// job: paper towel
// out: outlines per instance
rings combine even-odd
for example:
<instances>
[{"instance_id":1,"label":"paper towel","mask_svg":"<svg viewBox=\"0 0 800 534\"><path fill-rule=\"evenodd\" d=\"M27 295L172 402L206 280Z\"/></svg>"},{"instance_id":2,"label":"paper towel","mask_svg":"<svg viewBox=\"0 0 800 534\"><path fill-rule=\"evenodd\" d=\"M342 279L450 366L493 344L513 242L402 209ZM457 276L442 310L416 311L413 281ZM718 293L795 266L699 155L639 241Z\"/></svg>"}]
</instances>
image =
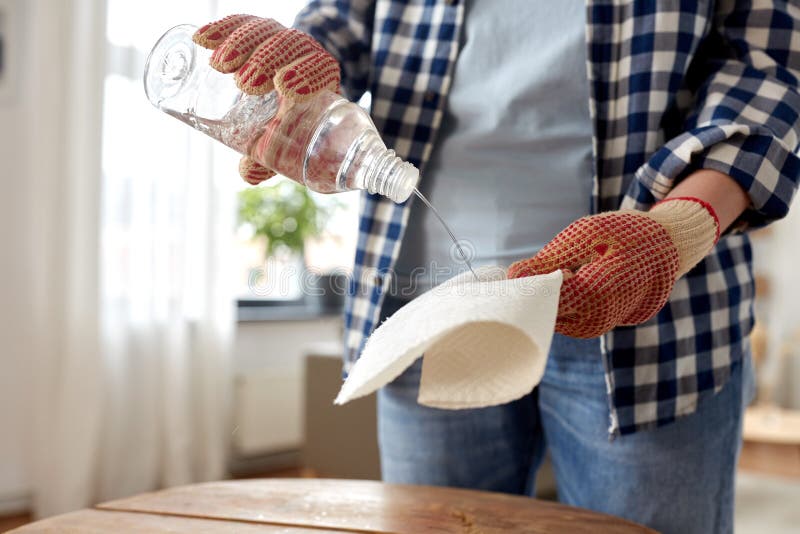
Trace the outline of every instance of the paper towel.
<instances>
[{"instance_id":1,"label":"paper towel","mask_svg":"<svg viewBox=\"0 0 800 534\"><path fill-rule=\"evenodd\" d=\"M360 358L352 368L335 401L339 404L370 394L397 377L419 357L423 357L418 403L434 407L452 409L484 407L508 402L529 393L541 380L554 330L562 277L561 270L545 275L508 280L506 270L498 267L485 267L475 270L480 282L468 271L427 292L404 306L377 328L370 337Z\"/></svg>"}]
</instances>

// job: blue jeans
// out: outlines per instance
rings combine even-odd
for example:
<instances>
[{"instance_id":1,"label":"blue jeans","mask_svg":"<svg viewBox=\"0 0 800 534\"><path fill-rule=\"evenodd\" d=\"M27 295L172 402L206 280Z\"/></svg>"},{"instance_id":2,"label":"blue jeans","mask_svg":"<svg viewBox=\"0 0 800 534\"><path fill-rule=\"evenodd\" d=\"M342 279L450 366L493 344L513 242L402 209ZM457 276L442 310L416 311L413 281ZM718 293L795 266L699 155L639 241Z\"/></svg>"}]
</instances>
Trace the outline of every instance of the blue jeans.
<instances>
[{"instance_id":1,"label":"blue jeans","mask_svg":"<svg viewBox=\"0 0 800 534\"><path fill-rule=\"evenodd\" d=\"M701 404L697 412L666 426L608 440L609 408L598 339L582 340L555 335L543 381L531 394L507 404L483 409L441 410L416 404L421 368L421 359L378 393L378 428L383 478L386 482L453 486L533 496L535 474L547 449L552 460L561 502L629 519L666 533L732 533L735 471L740 446L743 407L751 400L754 385L749 354L743 365L736 366L728 383L719 394Z\"/></svg>"}]
</instances>

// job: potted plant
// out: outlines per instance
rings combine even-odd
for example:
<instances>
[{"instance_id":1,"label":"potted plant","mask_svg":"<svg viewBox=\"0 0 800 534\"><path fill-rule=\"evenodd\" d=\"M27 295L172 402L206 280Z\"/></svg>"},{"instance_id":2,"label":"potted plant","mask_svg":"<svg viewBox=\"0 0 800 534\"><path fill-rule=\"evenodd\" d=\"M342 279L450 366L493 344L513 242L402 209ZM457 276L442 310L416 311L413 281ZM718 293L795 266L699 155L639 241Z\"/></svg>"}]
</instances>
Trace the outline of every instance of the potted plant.
<instances>
[{"instance_id":1,"label":"potted plant","mask_svg":"<svg viewBox=\"0 0 800 534\"><path fill-rule=\"evenodd\" d=\"M281 283L287 281L287 274L291 275L297 291L304 295L310 294L322 298L314 299L324 308L330 308L331 302L329 275L320 273L304 273L304 251L307 240L320 236L327 222L338 207L336 202L317 203L307 188L288 179L278 179L267 185L246 188L238 193L238 217L240 225L247 227L253 239L263 241L265 268L251 269L251 279L256 275L272 278L282 277ZM268 280L268 285L274 288L276 280ZM307 285L312 287L299 287L302 281ZM286 268L292 268L288 274Z\"/></svg>"}]
</instances>

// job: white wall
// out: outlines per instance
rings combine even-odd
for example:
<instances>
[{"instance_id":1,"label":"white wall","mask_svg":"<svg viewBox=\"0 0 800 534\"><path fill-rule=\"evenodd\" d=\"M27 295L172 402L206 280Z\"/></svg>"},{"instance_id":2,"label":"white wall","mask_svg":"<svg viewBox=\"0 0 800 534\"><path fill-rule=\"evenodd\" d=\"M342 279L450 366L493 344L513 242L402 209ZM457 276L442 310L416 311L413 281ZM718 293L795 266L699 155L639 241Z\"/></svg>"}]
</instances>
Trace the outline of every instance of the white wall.
<instances>
[{"instance_id":1,"label":"white wall","mask_svg":"<svg viewBox=\"0 0 800 534\"><path fill-rule=\"evenodd\" d=\"M239 457L248 457L299 449L303 443L304 413L304 357L309 351L338 352L341 346L342 319L338 316L302 321L280 321L240 323L237 328L234 358L234 415L233 454Z\"/></svg>"}]
</instances>

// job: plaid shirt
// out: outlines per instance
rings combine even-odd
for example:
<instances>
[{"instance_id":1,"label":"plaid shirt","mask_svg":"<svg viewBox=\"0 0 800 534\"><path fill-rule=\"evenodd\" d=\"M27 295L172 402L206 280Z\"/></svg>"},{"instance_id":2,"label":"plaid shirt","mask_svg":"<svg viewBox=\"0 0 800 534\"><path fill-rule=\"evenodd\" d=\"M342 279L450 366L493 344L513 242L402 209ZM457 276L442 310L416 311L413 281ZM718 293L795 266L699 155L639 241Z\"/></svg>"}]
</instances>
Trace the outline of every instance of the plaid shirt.
<instances>
[{"instance_id":1,"label":"plaid shirt","mask_svg":"<svg viewBox=\"0 0 800 534\"><path fill-rule=\"evenodd\" d=\"M589 104L594 130L594 163L593 213L627 207L645 209L666 195L677 181L698 168L716 169L734 178L748 194L752 203L734 230L723 236L708 257L677 282L666 306L649 322L633 327L618 327L602 337L610 410L610 431L613 436L659 426L695 411L699 403L719 391L742 359L753 320L754 293L749 238L741 231L784 217L796 189L800 167L796 152L800 132L798 82L800 75L800 6L784 1L587 0L587 67L591 96ZM313 0L300 14L295 25L318 39L341 63L344 92L354 100L369 90L372 96L371 116L388 145L424 172L441 119L458 49L458 38L464 15L463 0ZM408 205L397 205L383 197L364 195L355 265L346 312L346 371L357 358L376 323L408 218Z\"/></svg>"}]
</instances>

